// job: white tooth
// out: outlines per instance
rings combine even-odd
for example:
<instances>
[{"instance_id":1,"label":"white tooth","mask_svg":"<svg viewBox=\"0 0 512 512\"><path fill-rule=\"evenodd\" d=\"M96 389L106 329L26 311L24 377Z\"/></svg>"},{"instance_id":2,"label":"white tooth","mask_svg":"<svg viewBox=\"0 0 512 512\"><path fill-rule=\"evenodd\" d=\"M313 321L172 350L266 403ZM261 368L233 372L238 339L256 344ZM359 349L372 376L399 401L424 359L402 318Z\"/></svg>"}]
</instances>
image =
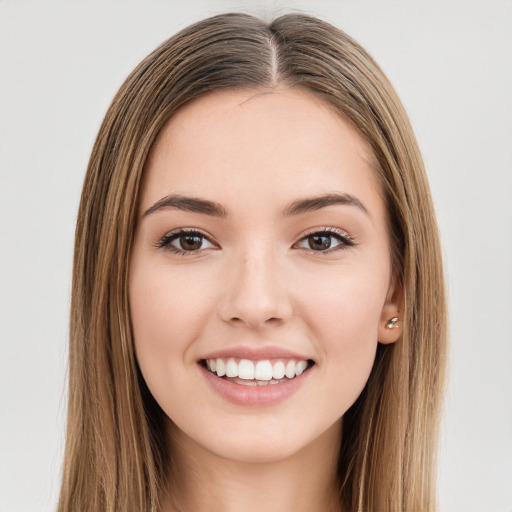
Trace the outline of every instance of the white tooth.
<instances>
[{"instance_id":1,"label":"white tooth","mask_svg":"<svg viewBox=\"0 0 512 512\"><path fill-rule=\"evenodd\" d=\"M279 361L275 363L274 363L272 372L273 378L278 380L283 378L285 374L285 366L283 362Z\"/></svg>"},{"instance_id":2,"label":"white tooth","mask_svg":"<svg viewBox=\"0 0 512 512\"><path fill-rule=\"evenodd\" d=\"M255 379L260 380L267 381L272 379L272 366L269 360L262 361L258 361L256 365L255 372Z\"/></svg>"},{"instance_id":3,"label":"white tooth","mask_svg":"<svg viewBox=\"0 0 512 512\"><path fill-rule=\"evenodd\" d=\"M231 378L236 377L238 377L238 366L236 362L233 358L229 358L226 365L226 376Z\"/></svg>"},{"instance_id":4,"label":"white tooth","mask_svg":"<svg viewBox=\"0 0 512 512\"><path fill-rule=\"evenodd\" d=\"M308 365L309 364L305 361L299 361L296 366L295 373L296 376L298 376L302 374L307 367Z\"/></svg>"},{"instance_id":5,"label":"white tooth","mask_svg":"<svg viewBox=\"0 0 512 512\"><path fill-rule=\"evenodd\" d=\"M211 371L214 372L216 371L216 360L214 359L210 359L212 360L208 360L208 364Z\"/></svg>"},{"instance_id":6,"label":"white tooth","mask_svg":"<svg viewBox=\"0 0 512 512\"><path fill-rule=\"evenodd\" d=\"M277 384L281 383L277 380L273 380L269 381L270 386L271 385Z\"/></svg>"},{"instance_id":7,"label":"white tooth","mask_svg":"<svg viewBox=\"0 0 512 512\"><path fill-rule=\"evenodd\" d=\"M241 359L238 366L238 374L241 379L251 380L254 379L255 371L254 365L252 361L245 359Z\"/></svg>"},{"instance_id":8,"label":"white tooth","mask_svg":"<svg viewBox=\"0 0 512 512\"><path fill-rule=\"evenodd\" d=\"M226 374L226 370L224 361L220 358L216 360L216 372L219 377L221 377L225 375Z\"/></svg>"},{"instance_id":9,"label":"white tooth","mask_svg":"<svg viewBox=\"0 0 512 512\"><path fill-rule=\"evenodd\" d=\"M266 386L268 385L268 381L264 380L256 380L253 382L256 382L258 386Z\"/></svg>"},{"instance_id":10,"label":"white tooth","mask_svg":"<svg viewBox=\"0 0 512 512\"><path fill-rule=\"evenodd\" d=\"M295 378L295 372L296 366L295 361L291 360L286 364L285 374L287 378L292 379L294 376Z\"/></svg>"}]
</instances>

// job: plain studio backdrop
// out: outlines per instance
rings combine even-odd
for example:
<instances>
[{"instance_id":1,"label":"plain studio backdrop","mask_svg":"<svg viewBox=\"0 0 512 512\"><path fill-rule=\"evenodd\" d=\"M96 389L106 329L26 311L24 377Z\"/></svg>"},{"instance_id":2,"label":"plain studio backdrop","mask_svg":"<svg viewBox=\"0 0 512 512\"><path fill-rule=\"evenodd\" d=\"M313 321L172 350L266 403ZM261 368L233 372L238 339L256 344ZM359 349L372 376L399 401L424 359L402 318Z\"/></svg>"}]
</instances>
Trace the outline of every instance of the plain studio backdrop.
<instances>
[{"instance_id":1,"label":"plain studio backdrop","mask_svg":"<svg viewBox=\"0 0 512 512\"><path fill-rule=\"evenodd\" d=\"M409 112L426 161L443 240L451 312L451 344L450 375L442 431L439 474L440 512L512 512L512 2L504 0L470 1L344 1L125 1L121 2L0 0L0 512L50 512L56 507L64 439L66 400L67 333L74 226L82 182L93 141L111 98L133 67L162 41L191 22L231 9L270 16L296 10L318 15L349 33L366 47L389 76Z\"/></svg>"}]
</instances>

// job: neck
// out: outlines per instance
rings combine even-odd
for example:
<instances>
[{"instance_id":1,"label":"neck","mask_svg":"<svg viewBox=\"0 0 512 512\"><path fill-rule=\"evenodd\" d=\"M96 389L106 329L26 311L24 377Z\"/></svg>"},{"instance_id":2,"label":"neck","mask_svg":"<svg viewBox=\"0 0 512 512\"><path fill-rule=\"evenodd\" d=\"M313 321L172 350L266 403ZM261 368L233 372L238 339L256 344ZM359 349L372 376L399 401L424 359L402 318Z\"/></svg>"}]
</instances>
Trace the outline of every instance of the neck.
<instances>
[{"instance_id":1,"label":"neck","mask_svg":"<svg viewBox=\"0 0 512 512\"><path fill-rule=\"evenodd\" d=\"M341 435L341 423L336 423L319 438L289 457L282 460L259 462L251 462L226 459L206 450L192 441L181 432L172 432L171 438L172 456L173 462L168 479L172 497L165 502L162 511L167 512L232 512L236 511L253 512L264 510L268 512L283 512L287 511L302 512L339 512L343 510L340 502L337 469L339 446Z\"/></svg>"}]
</instances>

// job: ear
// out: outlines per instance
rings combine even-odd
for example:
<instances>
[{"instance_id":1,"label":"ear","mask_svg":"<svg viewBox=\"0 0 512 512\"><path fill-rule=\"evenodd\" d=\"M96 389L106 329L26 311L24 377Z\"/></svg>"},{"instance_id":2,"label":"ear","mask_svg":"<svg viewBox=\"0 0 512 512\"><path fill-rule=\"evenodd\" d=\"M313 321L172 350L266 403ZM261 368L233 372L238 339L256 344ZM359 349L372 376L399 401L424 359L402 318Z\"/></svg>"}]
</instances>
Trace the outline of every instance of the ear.
<instances>
[{"instance_id":1,"label":"ear","mask_svg":"<svg viewBox=\"0 0 512 512\"><path fill-rule=\"evenodd\" d=\"M388 344L396 342L402 334L403 328L403 286L395 273L391 281L385 303L383 307L379 321L378 334L378 341L383 344Z\"/></svg>"}]
</instances>

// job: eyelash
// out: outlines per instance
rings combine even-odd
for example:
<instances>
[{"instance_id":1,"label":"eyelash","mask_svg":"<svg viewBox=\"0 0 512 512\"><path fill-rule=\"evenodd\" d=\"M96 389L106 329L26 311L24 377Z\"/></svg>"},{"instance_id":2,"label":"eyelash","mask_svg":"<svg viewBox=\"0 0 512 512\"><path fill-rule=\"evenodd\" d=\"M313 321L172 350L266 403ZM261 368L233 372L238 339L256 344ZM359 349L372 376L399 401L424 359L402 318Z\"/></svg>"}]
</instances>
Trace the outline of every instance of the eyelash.
<instances>
[{"instance_id":1,"label":"eyelash","mask_svg":"<svg viewBox=\"0 0 512 512\"><path fill-rule=\"evenodd\" d=\"M340 243L333 248L328 248L325 250L316 250L309 248L303 248L311 253L318 254L325 254L340 250L345 250L356 245L353 238L340 228L330 228L315 229L311 230L301 237L299 241L294 244L294 248L298 244L314 236L322 236L332 238ZM171 245L172 242L183 236L198 237L203 240L207 240L210 244L215 245L206 234L196 229L186 229L182 228L167 234L157 242L156 247L170 252L177 255L184 256L188 256L196 254L200 251L205 249L201 248L194 250L188 250L180 249Z\"/></svg>"},{"instance_id":2,"label":"eyelash","mask_svg":"<svg viewBox=\"0 0 512 512\"><path fill-rule=\"evenodd\" d=\"M313 229L306 233L295 245L314 236L324 236L332 238L341 243L333 248L329 248L325 250L317 250L305 248L308 251L315 254L327 254L339 250L345 250L356 245L354 239L346 232L338 228L326 227L327 228Z\"/></svg>"},{"instance_id":3,"label":"eyelash","mask_svg":"<svg viewBox=\"0 0 512 512\"><path fill-rule=\"evenodd\" d=\"M205 239L211 243L212 245L216 245L206 234L196 229L184 229L182 228L171 232L165 235L159 241L156 245L158 249L163 249L172 253L181 256L188 256L196 254L201 250L205 249L189 250L180 249L171 245L173 241L178 239L183 236L187 236L191 237L195 236L199 237L203 240Z\"/></svg>"}]
</instances>

